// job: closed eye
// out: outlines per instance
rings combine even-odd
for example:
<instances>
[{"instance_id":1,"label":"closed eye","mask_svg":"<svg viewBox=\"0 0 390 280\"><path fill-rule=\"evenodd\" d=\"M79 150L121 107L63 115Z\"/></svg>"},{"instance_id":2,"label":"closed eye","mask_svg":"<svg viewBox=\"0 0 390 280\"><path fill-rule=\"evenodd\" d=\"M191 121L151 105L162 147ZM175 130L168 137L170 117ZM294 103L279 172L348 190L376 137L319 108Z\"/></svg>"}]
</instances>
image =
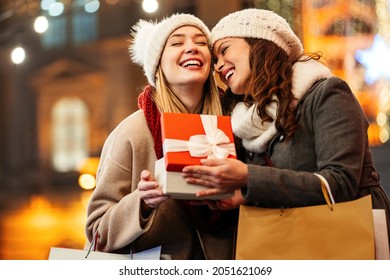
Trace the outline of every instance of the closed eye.
<instances>
[{"instance_id":1,"label":"closed eye","mask_svg":"<svg viewBox=\"0 0 390 280\"><path fill-rule=\"evenodd\" d=\"M203 41L199 41L195 43L198 45L204 46L207 45L207 42Z\"/></svg>"},{"instance_id":2,"label":"closed eye","mask_svg":"<svg viewBox=\"0 0 390 280\"><path fill-rule=\"evenodd\" d=\"M225 55L226 52L228 48L228 46L224 47L221 49L221 54L224 55Z\"/></svg>"},{"instance_id":3,"label":"closed eye","mask_svg":"<svg viewBox=\"0 0 390 280\"><path fill-rule=\"evenodd\" d=\"M171 43L171 46L181 46L182 44L182 42L175 42Z\"/></svg>"}]
</instances>

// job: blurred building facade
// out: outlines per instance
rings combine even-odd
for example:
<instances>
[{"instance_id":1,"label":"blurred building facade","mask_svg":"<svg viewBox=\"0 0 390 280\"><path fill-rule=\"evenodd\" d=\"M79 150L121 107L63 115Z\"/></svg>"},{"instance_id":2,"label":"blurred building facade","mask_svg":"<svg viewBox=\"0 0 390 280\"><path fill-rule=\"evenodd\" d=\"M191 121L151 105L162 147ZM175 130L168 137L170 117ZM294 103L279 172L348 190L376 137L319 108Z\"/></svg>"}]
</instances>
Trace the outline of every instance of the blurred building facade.
<instances>
[{"instance_id":1,"label":"blurred building facade","mask_svg":"<svg viewBox=\"0 0 390 280\"><path fill-rule=\"evenodd\" d=\"M379 108L373 101L379 98L378 83L369 85L365 80L365 70L355 57L356 51L368 49L372 44L379 27L377 6L384 3L388 13L388 1L384 0L295 0L193 0L160 0L158 11L148 14L142 10L141 1L123 0L101 0L99 9L92 13L84 11L85 4L93 1L77 0L52 1L64 3L65 10L61 16L49 17L49 30L39 35L32 28L34 19L40 15L47 15L39 0L2 0L0 14L0 83L1 87L0 102L0 189L5 190L39 190L57 185L75 184L80 160L84 158L99 155L105 139L115 126L124 118L137 109L137 96L146 82L141 69L130 62L128 52L131 26L139 19L159 20L176 12L186 12L201 17L210 28L224 15L243 8L254 7L272 9L287 19L303 42L306 51L323 51L332 70L350 83L353 90L360 98L370 120L375 124ZM12 63L9 56L16 43L26 49L26 61L17 65ZM371 143L378 144L379 126Z\"/></svg>"},{"instance_id":2,"label":"blurred building facade","mask_svg":"<svg viewBox=\"0 0 390 280\"><path fill-rule=\"evenodd\" d=\"M390 0L158 0L159 8L155 13L144 13L141 0L0 0L0 245L0 259L46 259L51 246L82 249L85 241L84 227L87 203L91 192L79 190L77 181L81 163L85 157L96 159L100 154L105 139L119 122L137 109L137 96L147 82L141 69L129 60L128 49L131 27L138 19L159 20L176 12L192 13L202 18L211 29L220 18L231 12L244 8L255 7L272 10L286 18L302 41L307 52L322 51L328 65L334 73L347 81L358 98L370 121L370 141L385 190L390 196L390 145L388 141L388 113L390 109L390 72L388 68L390 61ZM23 46L27 55L23 63L15 64L11 61L10 54L15 46ZM36 33L33 28L35 19L44 14L49 20L49 28L43 33ZM49 16L43 4L63 3L64 11L60 16ZM93 5L100 4L96 11L86 10L86 4Z\"/></svg>"},{"instance_id":3,"label":"blurred building facade","mask_svg":"<svg viewBox=\"0 0 390 280\"><path fill-rule=\"evenodd\" d=\"M219 17L242 7L241 1L211 1L215 6L210 8L209 1L160 1L159 10L152 14L144 13L139 1L100 1L100 9L94 15L83 11L81 6L74 6L74 3L87 1L66 1L65 11L63 15L49 20L49 28L57 29L43 34L36 34L32 29L34 18L45 13L40 6L41 1L2 1L0 28L1 36L0 54L2 63L0 71L1 96L0 139L0 187L5 188L26 190L76 182L78 163L83 157L99 155L105 139L114 127L124 118L137 109L136 104L139 91L146 82L141 69L130 62L128 52L131 26L139 19L158 20L175 12L186 12L195 14L214 24ZM16 42L20 44L26 49L26 60L18 66L12 63L9 56ZM209 13L220 9L220 13Z\"/></svg>"}]
</instances>

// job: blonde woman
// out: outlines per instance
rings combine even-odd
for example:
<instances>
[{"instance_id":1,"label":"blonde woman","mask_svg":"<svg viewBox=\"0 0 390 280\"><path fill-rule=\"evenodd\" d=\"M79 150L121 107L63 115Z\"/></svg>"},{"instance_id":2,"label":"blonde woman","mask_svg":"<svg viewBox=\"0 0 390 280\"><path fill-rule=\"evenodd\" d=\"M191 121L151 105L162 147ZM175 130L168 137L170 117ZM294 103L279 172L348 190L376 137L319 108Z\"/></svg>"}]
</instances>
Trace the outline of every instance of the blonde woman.
<instances>
[{"instance_id":1,"label":"blonde woman","mask_svg":"<svg viewBox=\"0 0 390 280\"><path fill-rule=\"evenodd\" d=\"M149 83L138 98L139 109L120 123L109 136L104 145L97 175L97 185L89 201L86 231L89 243L97 233L97 249L106 252L129 252L130 246L137 251L145 250L156 246L162 246L162 253L170 255L172 259L233 259L234 226L236 222L236 213L231 211L210 210L206 205L193 205L188 201L171 199L163 194L151 175L154 169L155 161L163 156L161 139L160 116L161 112L171 112L221 115L222 111L217 88L213 79L209 38L210 32L203 22L194 16L187 14L176 14L157 23L140 20L133 28L134 38L130 47L131 57L134 62L142 67Z\"/></svg>"}]
</instances>

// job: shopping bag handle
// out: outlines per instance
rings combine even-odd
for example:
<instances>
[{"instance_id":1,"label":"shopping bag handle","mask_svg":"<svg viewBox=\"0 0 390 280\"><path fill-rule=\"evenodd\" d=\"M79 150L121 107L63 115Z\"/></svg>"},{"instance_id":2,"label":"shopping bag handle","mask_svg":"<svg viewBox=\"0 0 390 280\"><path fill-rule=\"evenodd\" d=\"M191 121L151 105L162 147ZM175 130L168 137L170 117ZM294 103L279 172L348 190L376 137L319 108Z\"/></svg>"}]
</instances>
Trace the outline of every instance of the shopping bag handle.
<instances>
[{"instance_id":1,"label":"shopping bag handle","mask_svg":"<svg viewBox=\"0 0 390 280\"><path fill-rule=\"evenodd\" d=\"M98 231L96 231L92 241L86 254L84 258L87 259L89 255L92 251L97 251L97 247L99 235ZM133 260L135 252L134 244L132 242L130 250L130 259Z\"/></svg>"},{"instance_id":2,"label":"shopping bag handle","mask_svg":"<svg viewBox=\"0 0 390 280\"><path fill-rule=\"evenodd\" d=\"M96 251L97 247L97 246L99 235L98 231L96 231L92 241L86 255L85 254L85 258L89 258L88 257L91 252L92 251Z\"/></svg>"},{"instance_id":3,"label":"shopping bag handle","mask_svg":"<svg viewBox=\"0 0 390 280\"><path fill-rule=\"evenodd\" d=\"M321 175L316 173L313 174L315 175L320 179L322 192L324 196L325 200L332 212L333 210L333 204L335 204L335 201L331 192L329 184L325 178Z\"/></svg>"}]
</instances>

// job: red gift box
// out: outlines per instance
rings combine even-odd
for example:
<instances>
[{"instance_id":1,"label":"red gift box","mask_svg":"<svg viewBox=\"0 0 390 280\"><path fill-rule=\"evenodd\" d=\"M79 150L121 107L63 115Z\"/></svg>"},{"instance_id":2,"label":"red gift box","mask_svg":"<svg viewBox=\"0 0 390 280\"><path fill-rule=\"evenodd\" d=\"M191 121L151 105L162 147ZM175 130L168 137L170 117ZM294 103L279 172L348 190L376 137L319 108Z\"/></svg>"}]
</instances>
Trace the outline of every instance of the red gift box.
<instances>
[{"instance_id":1,"label":"red gift box","mask_svg":"<svg viewBox=\"0 0 390 280\"><path fill-rule=\"evenodd\" d=\"M163 113L161 116L161 121L163 148L166 166L166 170L180 172L186 165L196 165L200 164L200 159L205 158L236 158L233 133L231 126L231 121L229 116L200 115L198 114L172 113Z\"/></svg>"}]
</instances>

